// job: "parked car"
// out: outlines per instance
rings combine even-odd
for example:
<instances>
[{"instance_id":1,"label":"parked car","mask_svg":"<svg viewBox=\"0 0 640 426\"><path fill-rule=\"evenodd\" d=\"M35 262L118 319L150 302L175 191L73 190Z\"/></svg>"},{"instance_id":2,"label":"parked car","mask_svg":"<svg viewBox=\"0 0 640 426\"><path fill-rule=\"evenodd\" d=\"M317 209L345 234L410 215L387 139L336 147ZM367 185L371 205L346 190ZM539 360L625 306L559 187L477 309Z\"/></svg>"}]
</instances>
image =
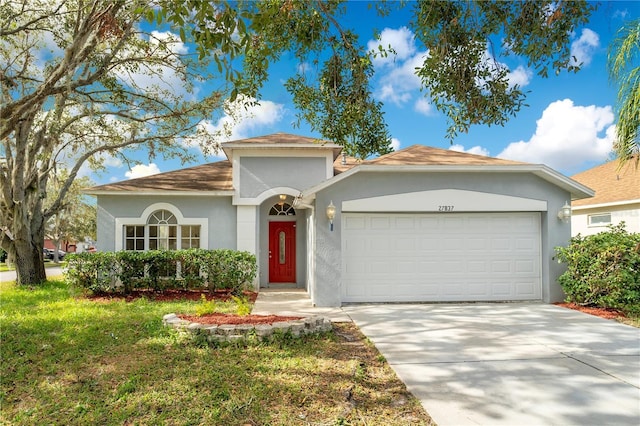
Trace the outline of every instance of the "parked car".
<instances>
[{"instance_id":1,"label":"parked car","mask_svg":"<svg viewBox=\"0 0 640 426\"><path fill-rule=\"evenodd\" d=\"M53 260L54 260L54 256L55 250L51 249L43 248L43 253L44 259ZM61 250L58 250L58 260L63 260L63 259L66 254L67 253Z\"/></svg>"}]
</instances>

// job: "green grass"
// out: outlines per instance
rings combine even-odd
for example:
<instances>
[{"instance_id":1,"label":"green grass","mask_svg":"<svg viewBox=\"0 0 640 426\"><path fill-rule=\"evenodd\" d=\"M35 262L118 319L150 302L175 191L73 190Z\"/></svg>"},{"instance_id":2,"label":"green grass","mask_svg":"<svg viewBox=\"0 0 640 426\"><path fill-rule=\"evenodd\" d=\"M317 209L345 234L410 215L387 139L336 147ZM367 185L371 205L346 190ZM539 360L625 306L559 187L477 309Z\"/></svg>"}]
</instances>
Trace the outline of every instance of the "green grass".
<instances>
[{"instance_id":1,"label":"green grass","mask_svg":"<svg viewBox=\"0 0 640 426\"><path fill-rule=\"evenodd\" d=\"M45 268L60 267L66 267L66 261L58 263L54 263L54 262L49 260L45 260L44 263ZM11 266L3 262L0 262L0 272L12 271L16 269L15 268L12 264Z\"/></svg>"},{"instance_id":2,"label":"green grass","mask_svg":"<svg viewBox=\"0 0 640 426\"><path fill-rule=\"evenodd\" d=\"M96 301L80 298L62 281L50 281L44 287L33 289L16 288L13 283L0 283L0 353L1 357L0 394L0 424L25 425L55 424L74 425L170 424L183 425L235 425L358 424L379 425L430 424L429 417L375 351L366 341L343 343L333 333L302 339L286 339L274 343L214 348L198 345L183 334L162 326L161 316L171 312L194 313L198 302ZM345 400L345 390L350 389L350 397ZM232 303L222 309L235 310Z\"/></svg>"}]
</instances>

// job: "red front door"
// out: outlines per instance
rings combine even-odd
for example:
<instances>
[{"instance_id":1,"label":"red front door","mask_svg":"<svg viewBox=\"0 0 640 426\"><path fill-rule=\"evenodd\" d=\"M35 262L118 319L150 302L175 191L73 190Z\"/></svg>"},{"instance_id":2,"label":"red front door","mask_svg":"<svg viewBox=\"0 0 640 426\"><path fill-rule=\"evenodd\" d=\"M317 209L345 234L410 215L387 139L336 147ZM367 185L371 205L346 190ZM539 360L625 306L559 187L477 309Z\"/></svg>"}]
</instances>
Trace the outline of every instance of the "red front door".
<instances>
[{"instance_id":1,"label":"red front door","mask_svg":"<svg viewBox=\"0 0 640 426\"><path fill-rule=\"evenodd\" d=\"M296 240L295 231L295 222L269 222L269 282L274 283L292 283L296 282L296 249L295 244Z\"/></svg>"}]
</instances>

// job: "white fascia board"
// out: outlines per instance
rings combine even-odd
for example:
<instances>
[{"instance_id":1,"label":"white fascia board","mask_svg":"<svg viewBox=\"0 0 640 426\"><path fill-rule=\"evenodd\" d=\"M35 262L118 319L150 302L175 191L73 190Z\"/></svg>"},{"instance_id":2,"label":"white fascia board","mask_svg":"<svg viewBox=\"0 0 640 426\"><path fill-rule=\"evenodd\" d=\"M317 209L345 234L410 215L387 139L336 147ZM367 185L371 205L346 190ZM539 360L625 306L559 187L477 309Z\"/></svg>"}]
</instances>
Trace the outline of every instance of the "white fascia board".
<instances>
[{"instance_id":1,"label":"white fascia board","mask_svg":"<svg viewBox=\"0 0 640 426\"><path fill-rule=\"evenodd\" d=\"M104 191L100 190L82 190L84 194L97 196L102 195L136 196L213 196L233 196L233 191L131 191L109 190Z\"/></svg>"},{"instance_id":2,"label":"white fascia board","mask_svg":"<svg viewBox=\"0 0 640 426\"><path fill-rule=\"evenodd\" d=\"M580 206L572 206L572 211L583 210L595 209L599 208L614 207L628 205L640 204L640 199L636 199L632 200L627 200L614 202L597 204Z\"/></svg>"},{"instance_id":3,"label":"white fascia board","mask_svg":"<svg viewBox=\"0 0 640 426\"><path fill-rule=\"evenodd\" d=\"M316 193L358 172L432 172L436 173L445 172L458 172L462 173L467 172L492 173L532 173L537 176L570 192L572 200L593 197L596 193L591 189L570 178L567 177L544 165L530 164L522 165L426 165L422 166L410 165L359 165L332 178L302 192L301 196L304 201Z\"/></svg>"},{"instance_id":4,"label":"white fascia board","mask_svg":"<svg viewBox=\"0 0 640 426\"><path fill-rule=\"evenodd\" d=\"M595 195L595 191L579 182L564 175L544 165L533 165L532 170L535 175L566 190L571 193L572 200L576 200L593 197Z\"/></svg>"},{"instance_id":5,"label":"white fascia board","mask_svg":"<svg viewBox=\"0 0 640 426\"><path fill-rule=\"evenodd\" d=\"M511 212L534 211L547 211L547 201L474 191L451 189L441 189L388 195L342 201L342 212L479 212Z\"/></svg>"}]
</instances>

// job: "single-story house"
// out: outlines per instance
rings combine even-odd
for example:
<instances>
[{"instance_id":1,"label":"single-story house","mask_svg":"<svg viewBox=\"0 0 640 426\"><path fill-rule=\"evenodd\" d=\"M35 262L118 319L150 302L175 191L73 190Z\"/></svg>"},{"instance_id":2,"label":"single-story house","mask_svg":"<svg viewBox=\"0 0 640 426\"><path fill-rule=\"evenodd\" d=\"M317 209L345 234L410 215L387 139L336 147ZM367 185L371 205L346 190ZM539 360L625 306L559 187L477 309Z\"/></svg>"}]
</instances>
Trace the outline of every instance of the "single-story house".
<instances>
[{"instance_id":1,"label":"single-story house","mask_svg":"<svg viewBox=\"0 0 640 426\"><path fill-rule=\"evenodd\" d=\"M557 281L564 268L554 258L554 246L566 245L571 235L568 203L594 195L589 188L543 165L524 163L416 145L373 159L361 161L342 155L342 147L334 143L283 133L223 143L227 160L91 188L86 192L97 196L99 251L190 248L229 248L253 252L260 266L255 289L287 285L306 289L316 306L335 306L355 302L488 301L538 300L550 303L564 298Z\"/></svg>"},{"instance_id":2,"label":"single-story house","mask_svg":"<svg viewBox=\"0 0 640 426\"><path fill-rule=\"evenodd\" d=\"M630 232L640 233L640 169L634 157L620 168L619 160L613 160L577 174L571 178L593 189L596 193L593 198L574 200L572 204L572 235L592 235L608 229L608 225L617 225L624 221L626 230Z\"/></svg>"}]
</instances>

